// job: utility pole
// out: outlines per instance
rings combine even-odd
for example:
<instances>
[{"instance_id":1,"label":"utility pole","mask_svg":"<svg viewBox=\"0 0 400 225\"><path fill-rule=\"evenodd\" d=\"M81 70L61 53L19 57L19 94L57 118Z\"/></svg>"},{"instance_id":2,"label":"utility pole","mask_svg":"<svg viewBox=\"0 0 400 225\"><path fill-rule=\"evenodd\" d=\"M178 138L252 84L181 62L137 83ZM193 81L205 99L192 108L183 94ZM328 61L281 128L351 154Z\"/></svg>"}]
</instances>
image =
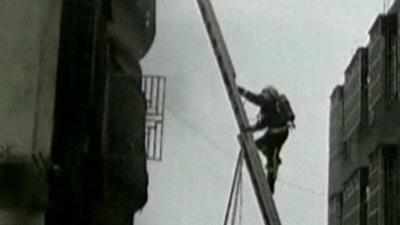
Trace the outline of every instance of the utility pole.
<instances>
[{"instance_id":1,"label":"utility pole","mask_svg":"<svg viewBox=\"0 0 400 225\"><path fill-rule=\"evenodd\" d=\"M197 0L208 34L210 40L227 90L228 94L236 119L238 125L241 132L239 139L248 169L265 225L281 225L274 201L266 179L265 173L263 169L253 137L251 133L244 131L249 126L249 122L235 82L236 74L226 46L212 6L209 0Z\"/></svg>"}]
</instances>

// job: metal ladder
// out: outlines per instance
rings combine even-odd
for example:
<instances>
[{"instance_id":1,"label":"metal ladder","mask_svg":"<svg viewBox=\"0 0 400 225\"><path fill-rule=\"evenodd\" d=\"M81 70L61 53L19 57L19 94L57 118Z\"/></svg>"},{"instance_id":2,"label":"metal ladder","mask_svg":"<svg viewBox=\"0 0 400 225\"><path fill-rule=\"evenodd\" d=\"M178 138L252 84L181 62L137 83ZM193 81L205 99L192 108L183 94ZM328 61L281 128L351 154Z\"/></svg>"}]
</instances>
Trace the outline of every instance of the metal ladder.
<instances>
[{"instance_id":1,"label":"metal ladder","mask_svg":"<svg viewBox=\"0 0 400 225\"><path fill-rule=\"evenodd\" d=\"M246 163L255 192L265 225L281 225L277 210L264 172L252 134L248 132L245 132L245 128L249 126L249 122L235 82L236 74L226 46L212 6L209 0L197 0L208 34L210 40L219 66L236 119L238 125L241 133L238 137L244 156Z\"/></svg>"}]
</instances>

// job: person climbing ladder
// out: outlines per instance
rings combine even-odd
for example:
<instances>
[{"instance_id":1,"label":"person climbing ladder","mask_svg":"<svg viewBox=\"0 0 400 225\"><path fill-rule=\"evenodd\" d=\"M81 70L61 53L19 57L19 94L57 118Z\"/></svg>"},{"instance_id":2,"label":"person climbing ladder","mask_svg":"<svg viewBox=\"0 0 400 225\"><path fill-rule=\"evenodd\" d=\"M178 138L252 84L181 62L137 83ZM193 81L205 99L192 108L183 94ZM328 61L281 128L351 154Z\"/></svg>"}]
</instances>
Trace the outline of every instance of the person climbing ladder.
<instances>
[{"instance_id":1,"label":"person climbing ladder","mask_svg":"<svg viewBox=\"0 0 400 225\"><path fill-rule=\"evenodd\" d=\"M280 151L288 136L289 132L289 128L295 128L294 119L295 121L295 116L288 100L285 95L280 94L274 86L268 86L263 89L260 94L255 94L247 90L242 87L238 86L238 90L241 96L259 107L260 107L259 118L255 124L248 127L245 131L253 132L266 129L265 133L255 141L257 147L267 159L267 163L266 165L268 181L271 192L274 193L274 185L277 178L278 168L282 161L279 155Z\"/></svg>"}]
</instances>

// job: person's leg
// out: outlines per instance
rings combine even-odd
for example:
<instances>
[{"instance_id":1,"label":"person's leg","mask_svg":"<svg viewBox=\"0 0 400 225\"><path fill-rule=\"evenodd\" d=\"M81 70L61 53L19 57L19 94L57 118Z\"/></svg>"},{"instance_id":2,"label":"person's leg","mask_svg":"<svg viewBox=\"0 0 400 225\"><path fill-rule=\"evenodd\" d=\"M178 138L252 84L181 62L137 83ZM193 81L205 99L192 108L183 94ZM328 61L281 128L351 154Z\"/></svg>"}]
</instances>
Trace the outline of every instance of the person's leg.
<instances>
[{"instance_id":1,"label":"person's leg","mask_svg":"<svg viewBox=\"0 0 400 225\"><path fill-rule=\"evenodd\" d=\"M274 185L275 181L274 170L273 150L271 147L271 136L267 134L256 140L256 145L266 158L267 160L266 166L267 172L267 179L269 186L270 189L273 194L274 190Z\"/></svg>"},{"instance_id":2,"label":"person's leg","mask_svg":"<svg viewBox=\"0 0 400 225\"><path fill-rule=\"evenodd\" d=\"M282 147L286 140L288 136L288 131L282 133L277 135L276 140L276 141L275 145L277 146L276 149L276 154L278 166L282 163L282 161L280 157L280 152L282 148Z\"/></svg>"},{"instance_id":3,"label":"person's leg","mask_svg":"<svg viewBox=\"0 0 400 225\"><path fill-rule=\"evenodd\" d=\"M271 169L271 173L270 175L271 179L272 185L273 187L277 178L279 167L281 163L280 157L279 156L280 148L276 147L274 149L272 159L273 157L273 167Z\"/></svg>"},{"instance_id":4,"label":"person's leg","mask_svg":"<svg viewBox=\"0 0 400 225\"><path fill-rule=\"evenodd\" d=\"M280 144L285 141L284 140L282 141L282 136L281 136L274 134L270 134L266 133L265 135L255 141L257 147L263 154L266 157L267 161L266 167L267 171L267 178L271 193L274 193L275 186L275 182L277 178L277 173L279 164L280 164L279 160Z\"/></svg>"},{"instance_id":5,"label":"person's leg","mask_svg":"<svg viewBox=\"0 0 400 225\"><path fill-rule=\"evenodd\" d=\"M286 130L286 132L270 135L270 143L272 150L273 148L272 158L273 166L270 173L269 177L270 181L269 180L270 184L273 190L276 181L277 179L279 167L282 161L281 162L280 154L279 156L282 147L288 136L288 132Z\"/></svg>"},{"instance_id":6,"label":"person's leg","mask_svg":"<svg viewBox=\"0 0 400 225\"><path fill-rule=\"evenodd\" d=\"M274 193L275 182L277 177L278 165L279 167L277 154L278 150L277 147L271 144L269 158L270 164L268 168L268 182L272 193Z\"/></svg>"},{"instance_id":7,"label":"person's leg","mask_svg":"<svg viewBox=\"0 0 400 225\"><path fill-rule=\"evenodd\" d=\"M267 169L272 166L272 152L270 148L269 147L269 139L268 135L264 135L256 140L256 142L255 142L257 147L262 153L266 158L267 161L266 166Z\"/></svg>"},{"instance_id":8,"label":"person's leg","mask_svg":"<svg viewBox=\"0 0 400 225\"><path fill-rule=\"evenodd\" d=\"M268 173L267 178L270 190L272 194L274 193L275 179L275 177L271 169L270 171L269 169Z\"/></svg>"}]
</instances>

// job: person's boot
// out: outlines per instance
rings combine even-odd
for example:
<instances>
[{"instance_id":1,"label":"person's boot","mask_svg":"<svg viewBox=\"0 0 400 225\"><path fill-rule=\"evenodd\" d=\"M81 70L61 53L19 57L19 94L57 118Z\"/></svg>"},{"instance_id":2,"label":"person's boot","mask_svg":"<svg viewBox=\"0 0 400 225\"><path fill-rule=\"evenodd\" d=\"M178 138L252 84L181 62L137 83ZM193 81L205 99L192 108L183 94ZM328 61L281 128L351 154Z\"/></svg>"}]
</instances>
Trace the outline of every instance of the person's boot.
<instances>
[{"instance_id":1,"label":"person's boot","mask_svg":"<svg viewBox=\"0 0 400 225\"><path fill-rule=\"evenodd\" d=\"M270 189L272 195L274 192L274 188L275 180L273 174L274 173L268 173L268 182Z\"/></svg>"}]
</instances>

